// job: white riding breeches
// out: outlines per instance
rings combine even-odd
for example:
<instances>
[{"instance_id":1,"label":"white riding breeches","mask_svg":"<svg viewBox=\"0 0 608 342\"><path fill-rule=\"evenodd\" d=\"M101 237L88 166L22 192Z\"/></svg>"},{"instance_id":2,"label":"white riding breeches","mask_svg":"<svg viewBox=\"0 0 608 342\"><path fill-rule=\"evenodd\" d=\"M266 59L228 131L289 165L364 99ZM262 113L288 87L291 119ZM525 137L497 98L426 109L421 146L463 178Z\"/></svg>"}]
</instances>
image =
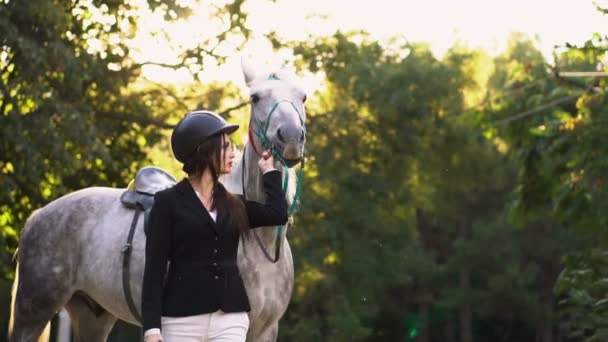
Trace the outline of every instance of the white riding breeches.
<instances>
[{"instance_id":1,"label":"white riding breeches","mask_svg":"<svg viewBox=\"0 0 608 342\"><path fill-rule=\"evenodd\" d=\"M212 313L200 315L184 317L161 317L162 331L163 342L245 342L249 324L249 318L247 312L226 313L220 310Z\"/></svg>"}]
</instances>

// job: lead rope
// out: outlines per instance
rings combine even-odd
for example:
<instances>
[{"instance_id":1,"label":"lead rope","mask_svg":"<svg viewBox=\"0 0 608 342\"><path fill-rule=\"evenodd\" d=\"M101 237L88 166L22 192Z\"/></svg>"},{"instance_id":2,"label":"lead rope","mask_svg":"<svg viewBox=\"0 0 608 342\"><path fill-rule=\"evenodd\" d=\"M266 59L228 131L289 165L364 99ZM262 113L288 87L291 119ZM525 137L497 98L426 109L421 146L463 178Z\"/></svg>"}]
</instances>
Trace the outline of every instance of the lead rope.
<instances>
[{"instance_id":1,"label":"lead rope","mask_svg":"<svg viewBox=\"0 0 608 342\"><path fill-rule=\"evenodd\" d=\"M253 230L252 232L258 244L266 258L272 263L275 263L279 261L280 257L281 244L283 232L285 225L278 225L275 241L275 257L271 257L267 249L264 245L257 233ZM296 211L298 207L302 181L302 170L298 170L298 178L296 186L296 189L292 203L288 210L288 216L291 217ZM242 190L245 201L247 199L246 193L245 178L246 162L245 155L247 146L245 146L242 159ZM284 167L285 177L283 184L283 192L286 193L288 185L289 171L286 165L282 163Z\"/></svg>"},{"instance_id":2,"label":"lead rope","mask_svg":"<svg viewBox=\"0 0 608 342\"><path fill-rule=\"evenodd\" d=\"M267 116L265 125L260 122L253 114L252 116L254 129L253 130L256 136L261 140L262 146L265 150L270 150L273 157L281 163L284 169L284 173L283 192L286 194L289 182L289 169L286 163L277 150L270 143L266 135L270 122L270 118L281 102L286 102L292 105L298 115L301 124L304 129L304 135L306 132L303 119L301 114L293 102L286 100L278 100L272 107ZM275 243L275 258L271 257L257 233L253 231L255 237L258 244L266 257L271 263L277 263L280 257L281 239L285 225L278 225ZM296 189L291 207L288 210L288 216L290 217L294 214L298 207L303 177L304 157L301 163L301 167L298 171ZM246 201L245 176L245 152L247 145L243 151L242 172L242 177L243 195ZM260 155L256 148L251 135L251 126L249 132L250 142L256 154ZM270 80L280 80L275 74L271 74L268 78Z\"/></svg>"}]
</instances>

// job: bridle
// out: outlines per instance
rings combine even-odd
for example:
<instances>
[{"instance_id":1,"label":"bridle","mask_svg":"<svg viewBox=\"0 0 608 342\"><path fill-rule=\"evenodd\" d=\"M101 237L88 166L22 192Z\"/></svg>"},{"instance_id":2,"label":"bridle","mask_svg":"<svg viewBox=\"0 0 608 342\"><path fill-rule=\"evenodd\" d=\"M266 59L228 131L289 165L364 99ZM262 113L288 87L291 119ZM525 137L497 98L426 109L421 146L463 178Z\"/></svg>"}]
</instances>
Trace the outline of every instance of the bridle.
<instances>
[{"instance_id":1,"label":"bridle","mask_svg":"<svg viewBox=\"0 0 608 342\"><path fill-rule=\"evenodd\" d=\"M275 102L266 117L265 124L263 123L254 115L252 106L252 118L248 133L249 139L249 144L245 147L242 158L242 190L244 198L246 199L245 172L246 168L245 160L246 150L247 146L251 145L257 155L261 157L261 153L257 150L253 139L253 135L257 136L265 150L270 150L273 157L280 162L284 169L285 175L282 188L286 193L289 182L289 168L286 162L279 152L270 142L267 135L271 117L281 103L285 102L291 104L297 114L306 135L306 131L303 116L292 101L283 99ZM280 258L281 240L285 225L278 225L275 241L275 254L272 258L267 249L255 231L252 232L259 246L268 260L273 263L278 262ZM297 174L296 190L291 205L288 209L288 216L291 217L298 209L303 176L304 158L303 155ZM271 74L268 80L280 80L276 75Z\"/></svg>"}]
</instances>

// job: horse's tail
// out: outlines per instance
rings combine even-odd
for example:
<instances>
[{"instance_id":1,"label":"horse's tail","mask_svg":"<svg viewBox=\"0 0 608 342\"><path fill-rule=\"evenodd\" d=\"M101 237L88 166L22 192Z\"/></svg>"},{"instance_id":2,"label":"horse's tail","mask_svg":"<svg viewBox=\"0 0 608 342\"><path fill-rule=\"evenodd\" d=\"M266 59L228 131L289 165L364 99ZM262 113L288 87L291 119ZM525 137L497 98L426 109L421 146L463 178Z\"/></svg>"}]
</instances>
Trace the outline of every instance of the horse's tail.
<instances>
[{"instance_id":1,"label":"horse's tail","mask_svg":"<svg viewBox=\"0 0 608 342\"><path fill-rule=\"evenodd\" d=\"M8 330L8 338L10 342L12 338L12 337L14 322L14 316L15 306L16 296L18 281L18 275L19 271L18 264L17 264L14 281L12 285L11 293L11 297L10 316Z\"/></svg>"},{"instance_id":2,"label":"horse's tail","mask_svg":"<svg viewBox=\"0 0 608 342\"><path fill-rule=\"evenodd\" d=\"M49 342L50 340L50 336L51 322L49 321L45 327L45 328L40 336L38 340L38 342Z\"/></svg>"},{"instance_id":3,"label":"horse's tail","mask_svg":"<svg viewBox=\"0 0 608 342\"><path fill-rule=\"evenodd\" d=\"M19 264L17 263L15 274L15 279L12 285L11 294L11 302L9 323L8 332L8 340L12 342L12 337L14 324L15 306L17 293L19 273ZM50 338L50 321L46 326L39 338L37 342L49 342Z\"/></svg>"}]
</instances>

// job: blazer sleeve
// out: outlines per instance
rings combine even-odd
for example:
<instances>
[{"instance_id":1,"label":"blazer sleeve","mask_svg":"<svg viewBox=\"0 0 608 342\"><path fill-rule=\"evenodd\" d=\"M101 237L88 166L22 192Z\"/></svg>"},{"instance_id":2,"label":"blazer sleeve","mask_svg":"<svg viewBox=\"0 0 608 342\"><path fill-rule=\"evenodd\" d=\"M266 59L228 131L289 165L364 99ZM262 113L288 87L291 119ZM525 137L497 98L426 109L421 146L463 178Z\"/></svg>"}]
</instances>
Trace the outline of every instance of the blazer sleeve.
<instances>
[{"instance_id":1,"label":"blazer sleeve","mask_svg":"<svg viewBox=\"0 0 608 342\"><path fill-rule=\"evenodd\" d=\"M273 170L265 173L263 176L263 185L266 197L266 204L253 201L244 201L246 208L250 227L252 228L264 226L281 225L285 224L288 219L288 207L284 192L281 183L281 172L277 170Z\"/></svg>"},{"instance_id":2,"label":"blazer sleeve","mask_svg":"<svg viewBox=\"0 0 608 342\"><path fill-rule=\"evenodd\" d=\"M150 213L148 224L149 224L149 232L146 240L144 276L142 290L142 302L143 330L146 331L153 328L161 328L162 297L163 287L163 280L166 272L169 255L171 239L171 212L169 200L164 192L160 192L155 195L155 201Z\"/></svg>"}]
</instances>

